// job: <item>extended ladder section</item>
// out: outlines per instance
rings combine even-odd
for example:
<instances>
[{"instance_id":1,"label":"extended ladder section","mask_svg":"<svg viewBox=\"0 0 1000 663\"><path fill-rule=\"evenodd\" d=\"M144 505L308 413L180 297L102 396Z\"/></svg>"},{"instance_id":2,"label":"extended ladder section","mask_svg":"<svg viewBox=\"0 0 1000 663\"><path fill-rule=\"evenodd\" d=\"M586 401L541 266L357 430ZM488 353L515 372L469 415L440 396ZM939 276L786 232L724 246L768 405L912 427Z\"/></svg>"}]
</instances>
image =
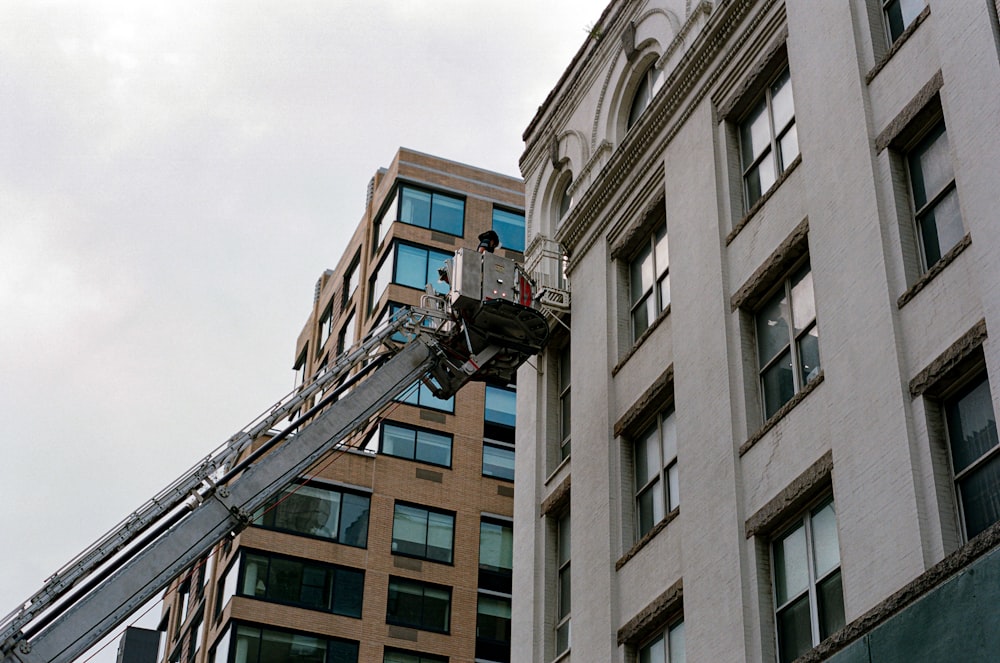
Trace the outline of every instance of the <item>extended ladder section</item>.
<instances>
[{"instance_id":1,"label":"extended ladder section","mask_svg":"<svg viewBox=\"0 0 1000 663\"><path fill-rule=\"evenodd\" d=\"M514 261L469 253L464 261L460 251L443 276L459 277L448 297L426 295L420 308L402 309L313 380L287 395L54 574L40 590L0 622L0 656L3 663L72 662L202 557L221 539L246 527L269 498L364 426L389 403L417 381L423 381L439 397L449 397L471 379L510 379L518 366L544 346L549 328L540 313L531 307L531 283ZM494 297L497 282L512 281L511 288ZM491 293L482 285L488 280Z\"/></svg>"}]
</instances>

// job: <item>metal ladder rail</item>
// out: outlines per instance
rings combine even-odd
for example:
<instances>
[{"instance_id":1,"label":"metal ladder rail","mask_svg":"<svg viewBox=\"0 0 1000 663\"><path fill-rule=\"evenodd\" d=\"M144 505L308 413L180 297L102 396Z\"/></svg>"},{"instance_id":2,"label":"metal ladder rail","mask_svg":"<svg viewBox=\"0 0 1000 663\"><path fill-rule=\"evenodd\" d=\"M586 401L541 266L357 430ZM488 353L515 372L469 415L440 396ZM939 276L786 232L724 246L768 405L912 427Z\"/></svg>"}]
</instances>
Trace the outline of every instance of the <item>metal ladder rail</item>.
<instances>
[{"instance_id":1,"label":"metal ladder rail","mask_svg":"<svg viewBox=\"0 0 1000 663\"><path fill-rule=\"evenodd\" d=\"M26 631L27 635L4 643L0 658L4 663L41 661L67 663L88 649L150 599L174 577L203 556L229 532L241 529L274 492L292 480L421 376L440 359L434 338L420 334L418 342L410 342L387 363L309 423L296 435L295 444L278 446L227 485L227 489L199 503L189 512L175 519L158 537L54 617Z\"/></svg>"},{"instance_id":2,"label":"metal ladder rail","mask_svg":"<svg viewBox=\"0 0 1000 663\"><path fill-rule=\"evenodd\" d=\"M301 406L310 397L354 368L382 345L386 345L389 352L398 352L398 344L387 345L393 335L399 332L414 333L427 319L440 316L436 310L403 308L386 323L339 357L330 368L315 379L291 392L196 465L176 479L93 544L73 558L45 581L43 588L30 597L0 622L0 644L14 636L26 625L50 609L57 600L106 561L121 553L128 544L211 482L212 477L224 472L246 448Z\"/></svg>"}]
</instances>

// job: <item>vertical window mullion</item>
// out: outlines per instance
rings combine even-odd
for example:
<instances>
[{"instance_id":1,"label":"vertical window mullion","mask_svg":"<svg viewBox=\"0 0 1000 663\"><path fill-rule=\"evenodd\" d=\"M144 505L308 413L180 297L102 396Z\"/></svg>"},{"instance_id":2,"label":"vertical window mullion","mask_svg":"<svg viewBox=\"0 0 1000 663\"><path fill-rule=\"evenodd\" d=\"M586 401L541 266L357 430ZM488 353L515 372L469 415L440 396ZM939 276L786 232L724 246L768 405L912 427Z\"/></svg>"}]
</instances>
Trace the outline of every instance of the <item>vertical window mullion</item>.
<instances>
[{"instance_id":1,"label":"vertical window mullion","mask_svg":"<svg viewBox=\"0 0 1000 663\"><path fill-rule=\"evenodd\" d=\"M820 643L819 618L819 609L817 593L817 574L815 566L814 540L813 536L812 513L807 513L805 517L808 582L807 590L809 595L810 627L812 635L812 641L814 645Z\"/></svg>"}]
</instances>

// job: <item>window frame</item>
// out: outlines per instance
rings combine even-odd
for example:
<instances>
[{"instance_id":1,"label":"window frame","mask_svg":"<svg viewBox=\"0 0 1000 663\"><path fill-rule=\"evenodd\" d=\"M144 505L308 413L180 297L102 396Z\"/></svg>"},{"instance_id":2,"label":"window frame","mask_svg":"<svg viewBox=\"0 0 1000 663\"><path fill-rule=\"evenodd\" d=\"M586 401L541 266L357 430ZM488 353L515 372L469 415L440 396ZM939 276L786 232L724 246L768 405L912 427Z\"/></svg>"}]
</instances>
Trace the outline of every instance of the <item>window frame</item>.
<instances>
[{"instance_id":1,"label":"window frame","mask_svg":"<svg viewBox=\"0 0 1000 663\"><path fill-rule=\"evenodd\" d=\"M757 378L763 422L767 422L778 413L784 405L790 402L822 373L822 362L819 358L819 343L818 314L816 310L815 286L813 281L810 259L807 255L785 271L775 284L759 299L759 303L753 312L753 322ZM765 359L761 357L761 317L777 298L781 317L785 319L788 338L773 355ZM787 354L790 358L792 378L792 394L772 408L768 401L764 374L781 365L782 359ZM807 275L810 280L811 305L813 317L796 332L795 319L795 301L792 296L794 287L793 282L802 283ZM815 336L817 364L807 375L803 363L801 345L809 336Z\"/></svg>"},{"instance_id":2,"label":"window frame","mask_svg":"<svg viewBox=\"0 0 1000 663\"><path fill-rule=\"evenodd\" d=\"M673 404L667 408L656 413L639 431L630 441L633 463L633 499L635 515L636 539L640 540L661 522L669 517L679 505L677 438L676 431L676 414ZM651 432L656 438L657 470L640 486L639 459L640 447L645 445ZM662 514L656 519L656 504L652 504L652 519L644 529L642 498L651 491L656 499L656 486L659 486L660 507ZM673 432L672 457L664 458L668 440L664 438L669 428Z\"/></svg>"},{"instance_id":3,"label":"window frame","mask_svg":"<svg viewBox=\"0 0 1000 663\"><path fill-rule=\"evenodd\" d=\"M483 516L480 519L478 563L478 588L508 595L512 594L513 542L513 522L509 520L503 520L495 517ZM483 545L490 540L484 536L484 526L499 528L499 543L497 551L500 564L496 565L484 563ZM506 561L510 566L503 566Z\"/></svg>"},{"instance_id":4,"label":"window frame","mask_svg":"<svg viewBox=\"0 0 1000 663\"><path fill-rule=\"evenodd\" d=\"M967 510L961 484L971 477L1000 463L1000 440L985 450L981 454L964 465L961 470L956 470L953 417L951 410L956 403L970 396L978 389L985 385L989 410L986 415L992 414L992 428L993 438L997 439L996 411L993 405L992 389L984 363L979 363L945 391L940 398L940 410L942 422L942 432L946 444L950 478L955 504L959 532L963 542L967 542L990 527L987 523L970 536ZM1000 522L999 516L994 522Z\"/></svg>"},{"instance_id":5,"label":"window frame","mask_svg":"<svg viewBox=\"0 0 1000 663\"><path fill-rule=\"evenodd\" d=\"M684 622L683 613L679 617L675 617L636 647L635 651L637 663L672 663L677 655L673 650L676 643L674 639L679 632L680 644L681 649L685 647L684 634ZM660 661L656 661L651 658L644 658L644 652L657 642L662 642L664 658ZM682 653L679 658L684 661L686 654Z\"/></svg>"},{"instance_id":6,"label":"window frame","mask_svg":"<svg viewBox=\"0 0 1000 663\"><path fill-rule=\"evenodd\" d=\"M648 240L635 250L628 262L627 272L628 276L629 318L632 345L636 343L642 336L670 306L669 241L665 216L648 233ZM650 260L651 270L649 286L643 288L641 293L636 293L636 277L642 275L645 258ZM636 320L636 315L641 310L645 311L647 318L644 325L640 330ZM662 258L666 258L666 265L660 268L659 263ZM648 308L651 301L653 308Z\"/></svg>"},{"instance_id":7,"label":"window frame","mask_svg":"<svg viewBox=\"0 0 1000 663\"><path fill-rule=\"evenodd\" d=\"M323 540L352 547L366 549L371 515L371 494L366 492L337 487L316 481L299 479L294 481L266 502L252 517L253 526L294 535ZM335 538L273 525L261 524L268 515L280 507L288 497L300 489L292 486L307 487L338 494L337 534ZM363 545L345 542L341 534L345 527L343 515L344 511L344 496L367 499L367 510L368 520L364 528L364 541Z\"/></svg>"},{"instance_id":8,"label":"window frame","mask_svg":"<svg viewBox=\"0 0 1000 663\"><path fill-rule=\"evenodd\" d=\"M326 563L317 560L280 554L271 551L252 549L241 549L239 557L239 569L235 595L241 597L274 604L291 606L308 610L358 619L362 619L366 570L343 565ZM301 576L305 576L306 568L323 571L324 586L326 607L320 607L301 601L288 600L274 596L276 590L272 591L271 569L274 562L281 563L298 564L301 568ZM349 612L337 609L338 584L341 573L354 575L356 579L360 579L361 592L357 602L356 611ZM256 594L256 582L254 593L246 592L247 575L252 556L266 562L264 582L264 595ZM340 591L353 592L353 588L339 587ZM259 575L256 581L261 582Z\"/></svg>"},{"instance_id":9,"label":"window frame","mask_svg":"<svg viewBox=\"0 0 1000 663\"><path fill-rule=\"evenodd\" d=\"M516 210L497 205L493 205L491 216L491 228L499 235L501 243L500 246L507 250L516 251L523 254L526 247L526 216L523 210ZM501 220L500 225L501 229L498 231L497 212L502 214L520 218L519 224ZM505 237L509 237L511 232L519 225L520 233L512 244L505 241ZM509 232L505 228L513 229Z\"/></svg>"},{"instance_id":10,"label":"window frame","mask_svg":"<svg viewBox=\"0 0 1000 663\"><path fill-rule=\"evenodd\" d=\"M927 5L926 0L917 0L921 6L919 10L902 23L896 24L890 16L890 5L901 6L905 0L881 0L881 12L884 28L884 33L889 45L893 45L902 38L908 28L915 23ZM904 19L902 13L899 18Z\"/></svg>"},{"instance_id":11,"label":"window frame","mask_svg":"<svg viewBox=\"0 0 1000 663\"><path fill-rule=\"evenodd\" d=\"M379 443L378 452L383 455L446 468L452 468L454 438L452 434L445 432L411 425L392 420L385 419L380 422L379 431ZM418 453L421 446L421 434L437 436L448 440L448 458L447 463L436 462ZM407 455L386 450L385 437L387 426L402 431L412 431L414 435L413 442L413 455Z\"/></svg>"},{"instance_id":12,"label":"window frame","mask_svg":"<svg viewBox=\"0 0 1000 663\"><path fill-rule=\"evenodd\" d=\"M840 552L840 536L834 496L828 492L800 512L783 527L777 530L767 543L771 572L771 612L774 623L773 633L778 663L794 660L806 652L814 648L823 640L844 627L847 623L844 614L842 558ZM779 566L777 551L777 544L788 539L801 528L803 532L806 562L807 586L780 603L778 582ZM780 615L793 607L805 597L809 609L810 645L808 649L796 653L790 658L786 658L782 648L782 639ZM820 513L833 505L833 531L837 538L837 564L821 573L816 569L816 546L813 522ZM840 624L824 635L822 631L818 593L820 586L837 576L840 588Z\"/></svg>"},{"instance_id":13,"label":"window frame","mask_svg":"<svg viewBox=\"0 0 1000 663\"><path fill-rule=\"evenodd\" d=\"M386 624L400 626L439 633L450 634L453 592L452 587L398 576L389 576L386 610ZM393 603L392 594L394 586L408 586L412 588L419 588L421 592L420 616L417 622L411 622L395 616L391 612ZM445 617L446 625L442 628L430 626L424 620L426 593L427 589L439 590L447 594L447 609Z\"/></svg>"},{"instance_id":14,"label":"window frame","mask_svg":"<svg viewBox=\"0 0 1000 663\"><path fill-rule=\"evenodd\" d=\"M571 626L572 610L572 582L571 578L572 542L570 511L567 509L555 517L556 574L555 597L554 605L555 611L555 623L553 627L555 653L557 657L571 650L572 644Z\"/></svg>"},{"instance_id":15,"label":"window frame","mask_svg":"<svg viewBox=\"0 0 1000 663\"><path fill-rule=\"evenodd\" d=\"M561 463L571 456L571 433L572 409L571 405L572 367L571 346L568 341L563 348L558 348L556 360L557 375L558 419L559 459Z\"/></svg>"},{"instance_id":16,"label":"window frame","mask_svg":"<svg viewBox=\"0 0 1000 663\"><path fill-rule=\"evenodd\" d=\"M512 600L510 595L503 595L481 591L477 593L475 661L489 661L493 663L511 663L511 648ZM482 624L481 619L484 614L482 607L484 599L488 601L493 601L505 604L507 608L506 625L506 639L489 637L481 635ZM493 615L500 621L502 616Z\"/></svg>"},{"instance_id":17,"label":"window frame","mask_svg":"<svg viewBox=\"0 0 1000 663\"><path fill-rule=\"evenodd\" d=\"M626 134L638 124L642 117L651 105L654 98L663 85L666 79L664 72L657 65L655 58L643 71L633 92L628 107L628 111L625 117L625 128ZM642 93L644 98L639 98ZM641 108L637 107L641 103Z\"/></svg>"},{"instance_id":18,"label":"window frame","mask_svg":"<svg viewBox=\"0 0 1000 663\"><path fill-rule=\"evenodd\" d=\"M766 78L761 79L760 91L749 100L744 111L735 122L736 137L739 156L739 168L744 212L749 213L758 202L766 198L769 191L781 182L782 177L801 154L797 136L797 126L790 68L785 57L774 67L774 71ZM758 116L758 111L763 107L762 113L766 116L769 135L767 145L757 156L751 155L748 164L745 141L746 131L752 126L750 122ZM791 116L780 128L775 125L774 110L775 85L786 76L791 98ZM769 154L772 158L772 179L765 188L759 174L759 169L767 159ZM781 148L783 139L795 133L795 153L786 155ZM748 184L748 175L758 172L757 185L761 189L754 194Z\"/></svg>"},{"instance_id":19,"label":"window frame","mask_svg":"<svg viewBox=\"0 0 1000 663\"><path fill-rule=\"evenodd\" d=\"M269 625L260 625L239 620L234 620L227 625L224 634L219 638L212 650L215 654L219 654L219 645L225 643L227 649L224 653L225 661L231 660L231 655L238 644L240 628L259 632L257 636L259 644L254 660L261 661L260 647L265 640L264 633L286 636L311 638L325 645L324 659L330 660L331 648L334 644L353 646L356 653L354 659L355 663L360 660L360 641L318 634L299 630L280 628Z\"/></svg>"},{"instance_id":20,"label":"window frame","mask_svg":"<svg viewBox=\"0 0 1000 663\"><path fill-rule=\"evenodd\" d=\"M396 500L394 504L393 511L393 524L391 536L391 555L405 557L454 566L456 519L455 512L429 507L424 505ZM424 517L423 528L423 553L402 551L398 549L399 544L404 542L409 545L416 545L420 543L401 537L397 538L397 524L401 509L409 510L413 512L423 512ZM443 559L432 556L430 551L431 547L430 543L432 531L431 515L450 519L450 538L447 550L447 558Z\"/></svg>"}]
</instances>

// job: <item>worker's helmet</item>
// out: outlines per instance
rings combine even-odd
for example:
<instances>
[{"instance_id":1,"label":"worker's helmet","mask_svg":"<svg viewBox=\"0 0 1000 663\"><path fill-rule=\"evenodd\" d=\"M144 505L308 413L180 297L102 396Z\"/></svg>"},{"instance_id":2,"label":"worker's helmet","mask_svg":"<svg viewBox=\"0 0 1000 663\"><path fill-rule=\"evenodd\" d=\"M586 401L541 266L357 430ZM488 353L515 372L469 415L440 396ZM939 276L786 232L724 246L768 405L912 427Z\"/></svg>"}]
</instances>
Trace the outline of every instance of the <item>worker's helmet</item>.
<instances>
[{"instance_id":1,"label":"worker's helmet","mask_svg":"<svg viewBox=\"0 0 1000 663\"><path fill-rule=\"evenodd\" d=\"M499 237L495 231L491 229L483 233L478 236L479 242L478 248L482 248L491 253L500 245L500 241Z\"/></svg>"}]
</instances>

